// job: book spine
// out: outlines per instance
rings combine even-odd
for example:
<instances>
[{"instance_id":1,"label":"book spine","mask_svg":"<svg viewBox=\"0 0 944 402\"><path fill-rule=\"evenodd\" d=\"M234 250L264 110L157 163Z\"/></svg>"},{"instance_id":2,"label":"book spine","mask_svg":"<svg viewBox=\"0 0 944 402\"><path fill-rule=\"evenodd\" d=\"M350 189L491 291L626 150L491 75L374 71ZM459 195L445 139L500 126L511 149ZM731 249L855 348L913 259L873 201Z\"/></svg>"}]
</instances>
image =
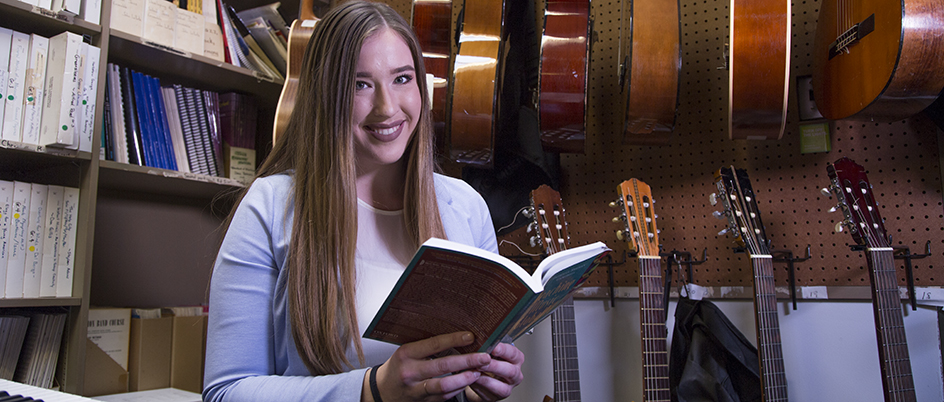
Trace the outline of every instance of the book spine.
<instances>
[{"instance_id":1,"label":"book spine","mask_svg":"<svg viewBox=\"0 0 944 402\"><path fill-rule=\"evenodd\" d=\"M76 143L76 134L73 118L76 111L78 100L78 92L80 88L76 87L81 63L81 36L67 31L50 38L49 44L49 63L47 67L40 139L40 145L49 146L71 146Z\"/></svg>"},{"instance_id":2,"label":"book spine","mask_svg":"<svg viewBox=\"0 0 944 402\"><path fill-rule=\"evenodd\" d=\"M102 8L102 0L82 0L82 4L80 16L83 20L96 25L100 24L100 20Z\"/></svg>"},{"instance_id":3,"label":"book spine","mask_svg":"<svg viewBox=\"0 0 944 402\"><path fill-rule=\"evenodd\" d=\"M121 88L121 92L123 116L125 124L126 138L129 148L129 163L135 164L139 166L145 166L144 148L140 131L140 126L137 120L137 113L135 109L135 99L133 87L131 80L130 71L127 67L117 67Z\"/></svg>"},{"instance_id":4,"label":"book spine","mask_svg":"<svg viewBox=\"0 0 944 402\"><path fill-rule=\"evenodd\" d=\"M39 35L31 34L29 61L27 72L27 85L24 99L22 133L22 142L29 144L39 145L39 138L42 121L43 103L48 55L49 39Z\"/></svg>"},{"instance_id":5,"label":"book spine","mask_svg":"<svg viewBox=\"0 0 944 402\"><path fill-rule=\"evenodd\" d=\"M48 196L48 185L33 183L31 187L29 218L26 247L27 251L23 284L23 294L25 298L38 298L40 294L40 282L42 267L42 249L44 244L43 235L45 224L45 207Z\"/></svg>"},{"instance_id":6,"label":"book spine","mask_svg":"<svg viewBox=\"0 0 944 402\"><path fill-rule=\"evenodd\" d=\"M29 208L31 192L31 184L27 182L14 181L13 205L10 225L11 241L11 248L7 265L4 298L23 298L23 279L25 270L27 234L29 219Z\"/></svg>"},{"instance_id":7,"label":"book spine","mask_svg":"<svg viewBox=\"0 0 944 402\"><path fill-rule=\"evenodd\" d=\"M60 251L57 266L58 276L56 297L71 297L73 288L76 244L76 226L78 222L78 210L80 189L72 187L64 187L61 230L60 241Z\"/></svg>"},{"instance_id":8,"label":"book spine","mask_svg":"<svg viewBox=\"0 0 944 402\"><path fill-rule=\"evenodd\" d=\"M9 256L11 250L12 234L10 225L13 207L13 198L15 182L0 180L0 289L5 289L6 273Z\"/></svg>"},{"instance_id":9,"label":"book spine","mask_svg":"<svg viewBox=\"0 0 944 402\"><path fill-rule=\"evenodd\" d=\"M178 171L189 173L190 171L187 155L186 147L184 143L179 109L178 109L176 97L174 89L170 86L165 85L160 88L167 117L168 126L170 130L176 163Z\"/></svg>"},{"instance_id":10,"label":"book spine","mask_svg":"<svg viewBox=\"0 0 944 402\"><path fill-rule=\"evenodd\" d=\"M2 139L18 142L22 140L21 123L22 125L23 99L26 77L26 73L29 56L30 35L15 31L13 33L9 58L8 71L9 75L8 80L3 84L6 86L3 100L5 104L5 111L3 116Z\"/></svg>"},{"instance_id":11,"label":"book spine","mask_svg":"<svg viewBox=\"0 0 944 402\"><path fill-rule=\"evenodd\" d=\"M192 118L193 114L192 105L188 102L187 89L178 84L174 84L174 92L180 114L182 131L184 142L186 149L186 153L189 169L194 173L205 174L198 162L196 137L195 139L196 132Z\"/></svg>"},{"instance_id":12,"label":"book spine","mask_svg":"<svg viewBox=\"0 0 944 402\"><path fill-rule=\"evenodd\" d=\"M83 96L84 98L87 58L89 44L84 41L80 43L80 47L78 68L75 72L75 87L74 98L70 112L70 117L74 131L74 144L64 147L68 149L78 150L81 142L80 138L85 117L82 102Z\"/></svg>"},{"instance_id":13,"label":"book spine","mask_svg":"<svg viewBox=\"0 0 944 402\"><path fill-rule=\"evenodd\" d=\"M100 59L100 49L96 47L89 45L85 61L85 76L83 82L84 89L82 95L81 109L82 121L81 131L79 137L79 151L91 152L94 134L95 116L94 116L97 99L98 80Z\"/></svg>"},{"instance_id":14,"label":"book spine","mask_svg":"<svg viewBox=\"0 0 944 402\"><path fill-rule=\"evenodd\" d=\"M204 91L204 97L206 100L207 116L209 124L209 133L212 174L218 177L223 177L222 171L223 167L222 141L220 130L219 102L218 93L211 91Z\"/></svg>"},{"instance_id":15,"label":"book spine","mask_svg":"<svg viewBox=\"0 0 944 402\"><path fill-rule=\"evenodd\" d=\"M155 127L158 134L164 158L165 169L177 170L176 157L174 150L169 126L162 93L158 79L150 76L145 76L152 99L152 110L155 114Z\"/></svg>"},{"instance_id":16,"label":"book spine","mask_svg":"<svg viewBox=\"0 0 944 402\"><path fill-rule=\"evenodd\" d=\"M14 31L10 29L0 27L0 133L2 130L4 113L6 102L2 100L8 95L6 82L7 84L9 81L9 73L8 69L10 60L9 57L11 52L12 40Z\"/></svg>"},{"instance_id":17,"label":"book spine","mask_svg":"<svg viewBox=\"0 0 944 402\"><path fill-rule=\"evenodd\" d=\"M55 297L57 293L57 264L59 256L59 241L61 233L61 228L64 187L56 185L49 185L47 195L44 232L43 233L43 256L42 269L40 277L40 297Z\"/></svg>"},{"instance_id":18,"label":"book spine","mask_svg":"<svg viewBox=\"0 0 944 402\"><path fill-rule=\"evenodd\" d=\"M144 157L142 166L156 167L160 167L160 162L154 151L153 140L150 130L151 130L150 122L147 115L148 106L145 96L145 90L140 81L140 73L129 69L129 83L134 102L131 113L136 119L140 145Z\"/></svg>"}]
</instances>

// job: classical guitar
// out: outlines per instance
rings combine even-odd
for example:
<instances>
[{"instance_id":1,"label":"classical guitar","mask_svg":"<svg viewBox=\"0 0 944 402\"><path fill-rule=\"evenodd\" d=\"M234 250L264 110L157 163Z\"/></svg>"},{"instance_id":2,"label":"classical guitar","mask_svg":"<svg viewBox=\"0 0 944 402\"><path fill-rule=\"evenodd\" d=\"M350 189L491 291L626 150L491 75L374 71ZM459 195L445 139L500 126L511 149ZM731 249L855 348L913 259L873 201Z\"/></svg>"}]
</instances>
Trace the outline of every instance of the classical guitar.
<instances>
[{"instance_id":1,"label":"classical guitar","mask_svg":"<svg viewBox=\"0 0 944 402\"><path fill-rule=\"evenodd\" d=\"M670 139L677 119L679 82L681 66L679 1L635 0L629 3L629 19L622 19L621 35L625 32L631 44L631 50L622 63L622 87L626 94L626 104L623 143L637 145L665 145Z\"/></svg>"},{"instance_id":2,"label":"classical guitar","mask_svg":"<svg viewBox=\"0 0 944 402\"><path fill-rule=\"evenodd\" d=\"M667 333L661 259L659 252L659 239L650 187L640 180L634 178L623 182L618 186L619 200L611 205L621 208L621 220L624 226L616 233L619 239L626 242L629 250L637 254L639 269L639 294L641 330L643 386L643 401L652 402L668 402L671 398L670 392L667 344Z\"/></svg>"},{"instance_id":3,"label":"classical guitar","mask_svg":"<svg viewBox=\"0 0 944 402\"><path fill-rule=\"evenodd\" d=\"M813 49L813 93L817 108L824 117L835 120L848 118L864 120L891 121L901 120L921 111L936 99L944 86L944 56L944 4L939 0L824 0L820 7Z\"/></svg>"},{"instance_id":4,"label":"classical guitar","mask_svg":"<svg viewBox=\"0 0 944 402\"><path fill-rule=\"evenodd\" d=\"M790 72L791 24L791 2L787 0L731 0L730 45L728 53L729 91L729 138L734 139L781 139L786 121L787 104Z\"/></svg>"},{"instance_id":5,"label":"classical guitar","mask_svg":"<svg viewBox=\"0 0 944 402\"><path fill-rule=\"evenodd\" d=\"M557 307L551 315L551 324L554 382L554 402L577 402L581 400L574 310L572 297L569 297ZM539 245L547 255L565 250L570 242L565 212L559 193L545 184L531 191L531 202L529 213L533 218L529 230L533 231L532 244ZM546 396L545 401L551 400Z\"/></svg>"},{"instance_id":6,"label":"classical guitar","mask_svg":"<svg viewBox=\"0 0 944 402\"><path fill-rule=\"evenodd\" d=\"M306 47L314 31L314 27L320 18L314 15L314 0L302 0L299 17L291 25L288 42L288 48L286 64L286 76L276 109L273 130L273 144L284 131L295 105L301 67Z\"/></svg>"},{"instance_id":7,"label":"classical guitar","mask_svg":"<svg viewBox=\"0 0 944 402\"><path fill-rule=\"evenodd\" d=\"M873 308L885 401L916 401L916 396L903 320L899 288L894 260L894 253L864 168L844 156L832 164L827 164L827 172L831 182L829 188L823 190L839 200L836 210L842 210L844 220L835 226L837 231L848 229L858 247L865 250L869 269L873 302Z\"/></svg>"},{"instance_id":8,"label":"classical guitar","mask_svg":"<svg viewBox=\"0 0 944 402\"><path fill-rule=\"evenodd\" d=\"M447 130L449 138L450 157L454 162L481 167L492 167L494 163L494 142L499 120L499 109L498 100L504 48L504 15L505 5L503 0L466 0L463 9L463 18L457 29L460 33L451 79L451 100Z\"/></svg>"},{"instance_id":9,"label":"classical guitar","mask_svg":"<svg viewBox=\"0 0 944 402\"><path fill-rule=\"evenodd\" d=\"M441 158L445 156L446 144L446 119L449 65L452 49L452 1L446 0L414 0L412 4L412 25L421 46L426 73L432 76L432 90L431 109L437 155Z\"/></svg>"},{"instance_id":10,"label":"classical guitar","mask_svg":"<svg viewBox=\"0 0 944 402\"><path fill-rule=\"evenodd\" d=\"M717 216L727 217L728 227L727 232L733 234L737 244L745 249L751 260L754 276L753 280L756 330L763 398L765 402L780 401L787 401L787 384L784 368L775 292L773 261L757 201L748 176L745 170L732 167L723 167L714 173L718 193L710 200L715 205L719 200L725 210Z\"/></svg>"},{"instance_id":11,"label":"classical guitar","mask_svg":"<svg viewBox=\"0 0 944 402\"><path fill-rule=\"evenodd\" d=\"M587 99L587 84L591 35L590 0L549 0L544 2L544 30L540 48L540 66L538 104L541 143L545 151L559 153L583 153L586 133Z\"/></svg>"}]
</instances>

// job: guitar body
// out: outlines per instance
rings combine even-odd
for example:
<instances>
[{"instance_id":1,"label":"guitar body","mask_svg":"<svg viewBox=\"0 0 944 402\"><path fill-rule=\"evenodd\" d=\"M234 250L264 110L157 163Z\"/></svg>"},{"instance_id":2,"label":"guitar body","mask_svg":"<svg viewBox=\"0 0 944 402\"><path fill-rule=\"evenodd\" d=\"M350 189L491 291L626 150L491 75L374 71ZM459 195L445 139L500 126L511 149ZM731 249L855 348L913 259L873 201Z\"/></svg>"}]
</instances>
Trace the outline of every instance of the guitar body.
<instances>
[{"instance_id":1,"label":"guitar body","mask_svg":"<svg viewBox=\"0 0 944 402\"><path fill-rule=\"evenodd\" d=\"M451 160L459 163L489 168L493 166L495 137L498 123L500 76L504 46L503 37L504 0L465 0L457 52L452 73L451 107L448 129Z\"/></svg>"},{"instance_id":2,"label":"guitar body","mask_svg":"<svg viewBox=\"0 0 944 402\"><path fill-rule=\"evenodd\" d=\"M285 80L276 109L273 133L273 144L284 131L295 105L302 62L305 50L318 20L314 19L296 19L291 26L288 42L286 74Z\"/></svg>"},{"instance_id":3,"label":"guitar body","mask_svg":"<svg viewBox=\"0 0 944 402\"><path fill-rule=\"evenodd\" d=\"M569 402L579 402L581 399L574 309L572 297L568 297L551 314L551 329L554 383L554 397L545 396L544 401ZM545 253L549 255L566 249L570 241L567 225L566 216L559 193L545 184L531 191L531 203L529 210L533 219L530 229L535 231L532 243L541 245Z\"/></svg>"},{"instance_id":4,"label":"guitar body","mask_svg":"<svg viewBox=\"0 0 944 402\"><path fill-rule=\"evenodd\" d=\"M627 144L640 145L665 145L670 139L676 120L678 105L679 77L681 69L679 11L678 1L636 0L631 3L629 34L631 41L631 51L626 64L627 70L625 87L627 91L625 122L623 142Z\"/></svg>"},{"instance_id":5,"label":"guitar body","mask_svg":"<svg viewBox=\"0 0 944 402\"><path fill-rule=\"evenodd\" d=\"M790 0L731 0L731 17L729 59L729 138L734 139L781 139L786 121L787 103L790 73L791 13Z\"/></svg>"},{"instance_id":6,"label":"guitar body","mask_svg":"<svg viewBox=\"0 0 944 402\"><path fill-rule=\"evenodd\" d=\"M820 8L814 45L813 93L818 110L826 118L835 120L848 118L861 120L898 121L919 112L936 100L944 85L944 17L944 3L938 0L824 0Z\"/></svg>"},{"instance_id":7,"label":"guitar body","mask_svg":"<svg viewBox=\"0 0 944 402\"><path fill-rule=\"evenodd\" d=\"M620 198L614 206L619 205L623 206L620 217L625 226L616 235L622 240L627 242L627 247L636 254L639 261L639 291L643 381L643 401L650 402L667 401L671 399L669 376L669 357L667 349L667 332L662 270L658 234L650 187L645 183L635 178L622 182L618 187Z\"/></svg>"},{"instance_id":8,"label":"guitar body","mask_svg":"<svg viewBox=\"0 0 944 402\"><path fill-rule=\"evenodd\" d=\"M546 152L565 153L583 153L586 133L587 99L587 81L589 64L590 12L590 0L547 0L545 4L544 31L541 45L539 109L540 127L540 136L543 148Z\"/></svg>"},{"instance_id":9,"label":"guitar body","mask_svg":"<svg viewBox=\"0 0 944 402\"><path fill-rule=\"evenodd\" d=\"M446 113L447 109L449 65L451 54L452 32L452 2L438 0L413 0L412 24L423 50L423 57L426 73L433 75L432 84L433 92L431 108L437 156L444 157L446 148Z\"/></svg>"}]
</instances>

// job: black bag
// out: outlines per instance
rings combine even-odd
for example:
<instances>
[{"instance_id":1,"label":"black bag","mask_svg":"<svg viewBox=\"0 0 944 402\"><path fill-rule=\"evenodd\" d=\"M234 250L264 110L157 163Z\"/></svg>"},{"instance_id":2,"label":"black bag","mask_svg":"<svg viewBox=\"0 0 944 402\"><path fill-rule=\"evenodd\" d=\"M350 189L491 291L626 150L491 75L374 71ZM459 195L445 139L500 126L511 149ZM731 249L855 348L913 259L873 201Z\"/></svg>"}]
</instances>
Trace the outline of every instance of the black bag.
<instances>
[{"instance_id":1,"label":"black bag","mask_svg":"<svg viewBox=\"0 0 944 402\"><path fill-rule=\"evenodd\" d=\"M694 300L680 297L675 314L676 319L671 346L669 377L672 402L740 402L761 401L762 394L757 350L712 302L705 300Z\"/></svg>"}]
</instances>

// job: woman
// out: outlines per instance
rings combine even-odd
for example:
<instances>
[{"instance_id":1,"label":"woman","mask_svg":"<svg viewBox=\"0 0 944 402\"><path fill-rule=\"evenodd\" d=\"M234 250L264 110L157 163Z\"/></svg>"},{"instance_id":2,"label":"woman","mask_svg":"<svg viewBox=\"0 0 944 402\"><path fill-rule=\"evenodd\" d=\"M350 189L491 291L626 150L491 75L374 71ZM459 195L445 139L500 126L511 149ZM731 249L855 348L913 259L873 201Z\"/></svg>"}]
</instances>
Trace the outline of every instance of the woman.
<instances>
[{"instance_id":1,"label":"woman","mask_svg":"<svg viewBox=\"0 0 944 402\"><path fill-rule=\"evenodd\" d=\"M451 398L489 401L506 398L522 378L523 354L511 344L500 344L489 354L480 353L431 358L438 353L471 343L471 333L459 332L397 346L360 337L420 243L431 237L441 237L497 252L497 245L487 207L481 197L462 181L435 173L429 103L419 43L408 24L387 5L357 1L339 6L317 24L304 57L295 112L230 219L211 279L204 401L443 401Z\"/></svg>"}]
</instances>

